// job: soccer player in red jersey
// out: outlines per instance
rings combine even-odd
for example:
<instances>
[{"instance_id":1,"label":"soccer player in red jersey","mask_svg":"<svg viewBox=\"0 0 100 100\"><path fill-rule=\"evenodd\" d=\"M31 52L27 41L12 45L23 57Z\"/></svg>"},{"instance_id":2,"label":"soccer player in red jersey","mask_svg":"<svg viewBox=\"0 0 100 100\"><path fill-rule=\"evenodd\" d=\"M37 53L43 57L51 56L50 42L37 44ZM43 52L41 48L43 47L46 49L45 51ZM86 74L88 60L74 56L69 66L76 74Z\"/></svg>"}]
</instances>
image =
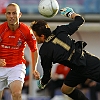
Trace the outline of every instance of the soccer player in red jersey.
<instances>
[{"instance_id":1,"label":"soccer player in red jersey","mask_svg":"<svg viewBox=\"0 0 100 100\"><path fill-rule=\"evenodd\" d=\"M2 96L2 92L5 87L9 86L9 88L10 88L13 100L22 100L21 97L21 93L24 81L26 70L24 55L24 51L26 46L27 43L29 47L31 52L31 57L33 70L33 74L35 79L39 79L39 73L40 72L36 71L36 67L38 58L38 52L37 46L36 39L31 30L28 26L21 22L19 22L19 20L22 15L21 11L20 13L20 8L16 3L12 3L8 5L6 9L6 13L5 13L7 21L1 24L0 27L0 100L1 100Z\"/></svg>"}]
</instances>

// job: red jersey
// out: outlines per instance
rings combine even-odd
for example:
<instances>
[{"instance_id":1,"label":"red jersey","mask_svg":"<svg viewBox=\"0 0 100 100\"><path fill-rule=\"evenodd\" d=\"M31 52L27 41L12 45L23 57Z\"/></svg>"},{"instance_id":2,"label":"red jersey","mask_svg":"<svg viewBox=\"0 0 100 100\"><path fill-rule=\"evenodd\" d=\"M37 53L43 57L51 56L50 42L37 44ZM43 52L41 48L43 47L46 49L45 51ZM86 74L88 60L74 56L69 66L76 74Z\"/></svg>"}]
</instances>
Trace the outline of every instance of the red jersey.
<instances>
[{"instance_id":1,"label":"red jersey","mask_svg":"<svg viewBox=\"0 0 100 100\"><path fill-rule=\"evenodd\" d=\"M59 74L63 74L64 75L64 79L65 78L70 70L70 68L61 64L59 64L58 66L57 64L56 73Z\"/></svg>"},{"instance_id":2,"label":"red jersey","mask_svg":"<svg viewBox=\"0 0 100 100\"><path fill-rule=\"evenodd\" d=\"M15 65L25 63L24 55L24 51L26 46L26 42L27 43L31 51L33 52L37 50L36 39L29 27L25 24L20 22L19 28L14 31L10 30L9 26L8 28L8 24L9 23L5 22L4 23L0 25L0 59L5 59L6 63L6 66L4 67L14 67Z\"/></svg>"}]
</instances>

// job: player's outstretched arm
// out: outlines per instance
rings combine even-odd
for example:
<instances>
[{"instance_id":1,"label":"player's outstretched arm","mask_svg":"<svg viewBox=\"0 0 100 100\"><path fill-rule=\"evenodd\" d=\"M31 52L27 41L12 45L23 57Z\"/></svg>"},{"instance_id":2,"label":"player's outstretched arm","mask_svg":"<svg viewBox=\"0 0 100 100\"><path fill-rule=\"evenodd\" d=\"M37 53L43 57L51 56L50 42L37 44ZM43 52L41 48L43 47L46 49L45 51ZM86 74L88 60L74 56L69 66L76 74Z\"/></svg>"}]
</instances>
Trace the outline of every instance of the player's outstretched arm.
<instances>
[{"instance_id":1,"label":"player's outstretched arm","mask_svg":"<svg viewBox=\"0 0 100 100\"><path fill-rule=\"evenodd\" d=\"M79 14L75 13L73 9L69 7L64 7L66 8L63 8L59 11L61 11L61 15L69 18L74 19L74 20L70 22L67 26L68 28L67 33L70 35L74 34L78 29L85 21L83 17Z\"/></svg>"}]
</instances>

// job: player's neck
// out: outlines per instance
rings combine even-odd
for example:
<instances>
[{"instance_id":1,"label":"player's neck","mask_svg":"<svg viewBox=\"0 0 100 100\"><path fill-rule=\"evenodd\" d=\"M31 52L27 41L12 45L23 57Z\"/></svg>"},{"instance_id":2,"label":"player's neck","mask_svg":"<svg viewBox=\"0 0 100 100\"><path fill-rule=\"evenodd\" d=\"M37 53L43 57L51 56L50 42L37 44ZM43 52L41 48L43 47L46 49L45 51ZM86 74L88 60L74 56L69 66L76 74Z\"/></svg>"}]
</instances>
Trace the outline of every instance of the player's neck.
<instances>
[{"instance_id":1,"label":"player's neck","mask_svg":"<svg viewBox=\"0 0 100 100\"><path fill-rule=\"evenodd\" d=\"M10 29L10 30L15 31L19 26L19 24L14 24L16 25L12 24L8 24L8 25Z\"/></svg>"}]
</instances>

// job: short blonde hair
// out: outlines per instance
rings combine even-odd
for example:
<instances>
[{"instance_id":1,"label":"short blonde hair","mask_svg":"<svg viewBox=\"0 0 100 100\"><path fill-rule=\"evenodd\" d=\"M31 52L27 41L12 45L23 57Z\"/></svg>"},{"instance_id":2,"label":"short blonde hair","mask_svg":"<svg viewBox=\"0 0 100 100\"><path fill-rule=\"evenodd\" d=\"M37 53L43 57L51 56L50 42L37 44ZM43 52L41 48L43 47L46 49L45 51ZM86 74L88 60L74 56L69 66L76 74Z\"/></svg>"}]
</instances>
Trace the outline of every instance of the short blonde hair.
<instances>
[{"instance_id":1,"label":"short blonde hair","mask_svg":"<svg viewBox=\"0 0 100 100\"><path fill-rule=\"evenodd\" d=\"M14 3L10 3L10 5L9 3L7 7L12 6L18 7L17 8L19 11L20 13L20 8L18 4Z\"/></svg>"}]
</instances>

